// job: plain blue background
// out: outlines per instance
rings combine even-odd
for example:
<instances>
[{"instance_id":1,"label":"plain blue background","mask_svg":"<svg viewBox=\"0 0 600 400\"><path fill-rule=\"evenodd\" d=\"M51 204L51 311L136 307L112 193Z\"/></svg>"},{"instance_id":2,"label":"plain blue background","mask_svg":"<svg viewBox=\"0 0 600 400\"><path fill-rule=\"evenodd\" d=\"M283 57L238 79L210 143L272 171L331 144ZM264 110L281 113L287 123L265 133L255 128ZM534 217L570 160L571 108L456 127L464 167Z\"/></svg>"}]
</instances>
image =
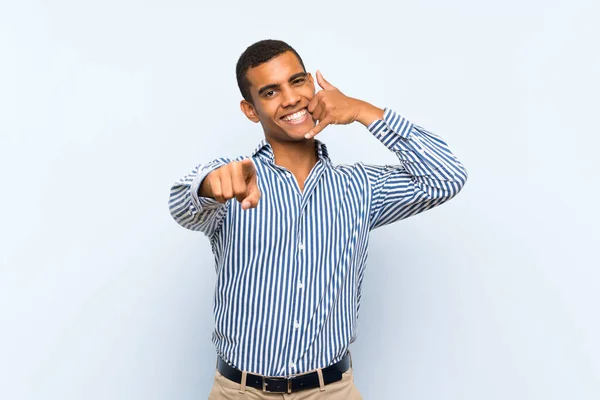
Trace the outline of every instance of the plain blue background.
<instances>
[{"instance_id":1,"label":"plain blue background","mask_svg":"<svg viewBox=\"0 0 600 400\"><path fill-rule=\"evenodd\" d=\"M155 399L204 399L212 385L215 357L211 340L214 272L209 243L203 235L184 230L169 218L167 202L170 185L199 163L221 156L249 155L263 135L260 127L247 121L240 111L234 68L239 54L252 42L269 37L286 40L300 52L310 72L321 69L325 77L345 93L397 111L444 138L469 171L469 181L460 195L445 205L373 233L359 325L360 335L353 349L357 385L366 399L600 399L600 294L597 163L600 53L597 4L581 1L325 2L230 2L109 0L101 2L27 0L0 4L0 325L0 398L8 400ZM321 135L335 163L395 163L394 157L360 125L327 128Z\"/></svg>"}]
</instances>

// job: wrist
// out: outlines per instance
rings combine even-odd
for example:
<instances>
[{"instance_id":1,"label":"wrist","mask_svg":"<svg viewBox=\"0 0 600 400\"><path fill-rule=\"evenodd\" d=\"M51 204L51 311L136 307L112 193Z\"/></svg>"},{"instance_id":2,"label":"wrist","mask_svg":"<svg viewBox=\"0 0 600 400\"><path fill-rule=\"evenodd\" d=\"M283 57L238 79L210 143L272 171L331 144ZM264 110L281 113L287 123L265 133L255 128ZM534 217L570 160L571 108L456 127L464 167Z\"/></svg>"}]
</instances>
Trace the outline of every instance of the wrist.
<instances>
[{"instance_id":1,"label":"wrist","mask_svg":"<svg viewBox=\"0 0 600 400\"><path fill-rule=\"evenodd\" d=\"M217 170L214 170L207 174L201 182L200 187L199 185L197 193L199 197L210 198L214 199L214 196L210 182L211 180L211 175Z\"/></svg>"},{"instance_id":2,"label":"wrist","mask_svg":"<svg viewBox=\"0 0 600 400\"><path fill-rule=\"evenodd\" d=\"M382 120L384 115L384 110L364 101L360 100L359 101L358 111L356 120L362 124L367 127L377 120Z\"/></svg>"}]
</instances>

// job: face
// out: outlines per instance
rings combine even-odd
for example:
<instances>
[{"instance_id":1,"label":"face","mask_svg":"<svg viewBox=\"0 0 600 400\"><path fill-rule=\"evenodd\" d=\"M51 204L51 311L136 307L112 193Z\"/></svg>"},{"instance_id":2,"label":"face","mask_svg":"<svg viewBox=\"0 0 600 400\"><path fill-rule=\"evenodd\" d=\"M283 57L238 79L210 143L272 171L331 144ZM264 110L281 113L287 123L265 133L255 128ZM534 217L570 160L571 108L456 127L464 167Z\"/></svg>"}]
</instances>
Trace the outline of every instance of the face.
<instances>
[{"instance_id":1,"label":"face","mask_svg":"<svg viewBox=\"0 0 600 400\"><path fill-rule=\"evenodd\" d=\"M241 109L251 121L261 123L267 139L272 141L285 142L306 140L303 136L314 127L315 123L307 109L308 104L315 94L315 89L312 76L304 71L297 57L291 52L286 52L262 64L247 71L247 77L251 84L250 90L254 105L242 99Z\"/></svg>"}]
</instances>

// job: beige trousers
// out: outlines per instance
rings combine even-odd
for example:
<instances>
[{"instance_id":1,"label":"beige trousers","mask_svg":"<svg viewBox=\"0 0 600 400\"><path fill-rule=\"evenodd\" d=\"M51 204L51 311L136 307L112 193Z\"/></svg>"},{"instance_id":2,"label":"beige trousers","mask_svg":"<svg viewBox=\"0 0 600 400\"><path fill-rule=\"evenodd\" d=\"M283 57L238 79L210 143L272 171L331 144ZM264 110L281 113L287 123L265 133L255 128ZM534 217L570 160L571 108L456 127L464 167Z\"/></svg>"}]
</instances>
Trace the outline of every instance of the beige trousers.
<instances>
[{"instance_id":1,"label":"beige trousers","mask_svg":"<svg viewBox=\"0 0 600 400\"><path fill-rule=\"evenodd\" d=\"M245 387L224 377L217 371L215 377L213 386L208 398L210 400L243 400L247 399L258 400L327 400L362 400L362 397L355 385L352 368L351 368L342 375L342 380L326 385L321 388L308 389L288 394L274 393L270 393L251 387Z\"/></svg>"}]
</instances>

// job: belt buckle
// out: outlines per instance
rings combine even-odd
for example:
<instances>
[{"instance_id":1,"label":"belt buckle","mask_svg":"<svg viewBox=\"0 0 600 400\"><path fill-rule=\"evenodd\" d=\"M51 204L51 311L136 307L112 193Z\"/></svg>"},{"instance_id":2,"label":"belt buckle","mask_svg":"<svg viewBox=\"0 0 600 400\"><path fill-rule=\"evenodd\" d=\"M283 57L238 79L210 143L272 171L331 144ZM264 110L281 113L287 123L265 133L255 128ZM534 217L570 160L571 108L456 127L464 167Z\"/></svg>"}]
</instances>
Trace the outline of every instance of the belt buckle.
<instances>
[{"instance_id":1,"label":"belt buckle","mask_svg":"<svg viewBox=\"0 0 600 400\"><path fill-rule=\"evenodd\" d=\"M286 381L287 383L287 394L292 393L292 380L287 378L283 378L275 377L271 378L262 376L262 389L264 392L271 393L285 393L285 391L273 391L268 389L267 386L267 378L268 380L277 381Z\"/></svg>"}]
</instances>

